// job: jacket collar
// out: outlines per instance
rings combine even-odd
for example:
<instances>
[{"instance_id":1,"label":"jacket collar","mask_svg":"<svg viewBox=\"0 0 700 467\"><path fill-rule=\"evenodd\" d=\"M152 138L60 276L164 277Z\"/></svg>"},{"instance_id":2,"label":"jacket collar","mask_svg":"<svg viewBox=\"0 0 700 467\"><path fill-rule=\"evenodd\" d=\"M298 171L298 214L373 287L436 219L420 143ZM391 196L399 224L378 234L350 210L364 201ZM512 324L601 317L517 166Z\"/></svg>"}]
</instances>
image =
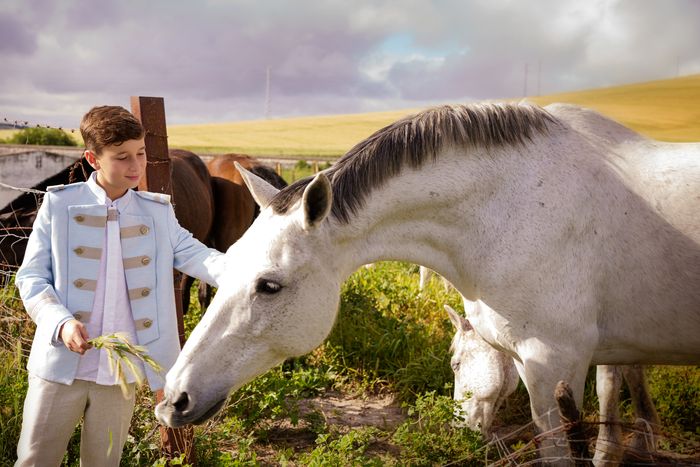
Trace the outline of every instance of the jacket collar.
<instances>
[{"instance_id":1,"label":"jacket collar","mask_svg":"<svg viewBox=\"0 0 700 467\"><path fill-rule=\"evenodd\" d=\"M123 196L114 201L109 198L103 188L99 186L96 180L97 172L93 172L89 177L86 183L97 199L99 204L109 207L114 205L120 213L125 210L130 202L133 195L133 190L129 189Z\"/></svg>"}]
</instances>

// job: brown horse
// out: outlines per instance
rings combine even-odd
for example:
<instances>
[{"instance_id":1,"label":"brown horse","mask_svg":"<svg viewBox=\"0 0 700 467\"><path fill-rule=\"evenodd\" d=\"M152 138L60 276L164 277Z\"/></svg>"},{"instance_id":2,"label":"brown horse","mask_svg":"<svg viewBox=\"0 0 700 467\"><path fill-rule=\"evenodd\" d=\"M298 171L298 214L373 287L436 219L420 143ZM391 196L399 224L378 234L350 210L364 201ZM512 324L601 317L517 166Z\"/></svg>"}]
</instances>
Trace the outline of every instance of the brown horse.
<instances>
[{"instance_id":1,"label":"brown horse","mask_svg":"<svg viewBox=\"0 0 700 467\"><path fill-rule=\"evenodd\" d=\"M171 163L171 180L173 192L172 200L176 216L181 226L191 232L195 238L211 247L210 235L214 217L214 200L211 178L203 161L196 154L183 150L174 149L169 151ZM6 271L12 271L20 265L23 259L29 234L42 196L31 193L23 193L0 211L0 267ZM86 180L94 169L82 158L60 172L36 185L33 190L45 191L47 186L63 184ZM192 279L183 275L181 283L183 291L183 309L186 313L189 304Z\"/></svg>"},{"instance_id":2,"label":"brown horse","mask_svg":"<svg viewBox=\"0 0 700 467\"><path fill-rule=\"evenodd\" d=\"M213 158L208 162L207 167L211 176L217 205L212 232L213 246L223 252L240 238L258 215L259 209L243 180L234 163L237 162L247 169L254 172L278 188L288 186L286 182L270 168L254 158L247 155L237 154L224 154Z\"/></svg>"}]
</instances>

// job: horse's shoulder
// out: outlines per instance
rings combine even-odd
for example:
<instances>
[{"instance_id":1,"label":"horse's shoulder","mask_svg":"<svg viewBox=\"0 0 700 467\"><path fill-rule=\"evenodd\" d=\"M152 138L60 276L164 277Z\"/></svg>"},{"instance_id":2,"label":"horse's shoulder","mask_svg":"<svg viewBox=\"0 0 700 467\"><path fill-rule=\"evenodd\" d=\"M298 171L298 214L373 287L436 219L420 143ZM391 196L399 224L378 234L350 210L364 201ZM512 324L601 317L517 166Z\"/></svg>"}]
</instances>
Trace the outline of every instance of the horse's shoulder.
<instances>
[{"instance_id":1,"label":"horse's shoulder","mask_svg":"<svg viewBox=\"0 0 700 467\"><path fill-rule=\"evenodd\" d=\"M166 205L170 204L171 200L171 196L166 194L161 193L157 193L145 191L135 191L134 193L140 198L148 201L155 202L161 204Z\"/></svg>"}]
</instances>

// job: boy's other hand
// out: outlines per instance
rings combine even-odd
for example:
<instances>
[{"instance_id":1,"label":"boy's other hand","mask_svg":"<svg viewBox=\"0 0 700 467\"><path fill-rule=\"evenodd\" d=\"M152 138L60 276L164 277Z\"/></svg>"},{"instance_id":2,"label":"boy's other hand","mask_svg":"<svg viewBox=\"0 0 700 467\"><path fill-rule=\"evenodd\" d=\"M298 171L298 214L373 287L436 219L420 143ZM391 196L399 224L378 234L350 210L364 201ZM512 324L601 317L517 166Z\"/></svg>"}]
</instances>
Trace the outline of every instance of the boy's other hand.
<instances>
[{"instance_id":1,"label":"boy's other hand","mask_svg":"<svg viewBox=\"0 0 700 467\"><path fill-rule=\"evenodd\" d=\"M93 346L87 342L89 338L86 328L80 321L74 319L68 321L62 325L60 332L60 336L67 348L82 355Z\"/></svg>"}]
</instances>

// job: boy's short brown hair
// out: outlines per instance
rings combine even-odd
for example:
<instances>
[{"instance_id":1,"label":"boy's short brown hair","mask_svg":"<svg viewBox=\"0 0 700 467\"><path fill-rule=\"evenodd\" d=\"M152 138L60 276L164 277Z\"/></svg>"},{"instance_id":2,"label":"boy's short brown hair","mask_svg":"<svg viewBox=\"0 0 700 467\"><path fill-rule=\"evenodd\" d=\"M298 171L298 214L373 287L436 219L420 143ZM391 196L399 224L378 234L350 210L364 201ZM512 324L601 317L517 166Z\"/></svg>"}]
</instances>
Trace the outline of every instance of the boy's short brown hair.
<instances>
[{"instance_id":1,"label":"boy's short brown hair","mask_svg":"<svg viewBox=\"0 0 700 467\"><path fill-rule=\"evenodd\" d=\"M121 106L98 106L92 108L83 116L80 126L80 131L85 144L86 149L90 150L99 155L104 147L110 145L118 145L126 141L136 139L140 139L144 137L145 131L139 120L132 114Z\"/></svg>"}]
</instances>

